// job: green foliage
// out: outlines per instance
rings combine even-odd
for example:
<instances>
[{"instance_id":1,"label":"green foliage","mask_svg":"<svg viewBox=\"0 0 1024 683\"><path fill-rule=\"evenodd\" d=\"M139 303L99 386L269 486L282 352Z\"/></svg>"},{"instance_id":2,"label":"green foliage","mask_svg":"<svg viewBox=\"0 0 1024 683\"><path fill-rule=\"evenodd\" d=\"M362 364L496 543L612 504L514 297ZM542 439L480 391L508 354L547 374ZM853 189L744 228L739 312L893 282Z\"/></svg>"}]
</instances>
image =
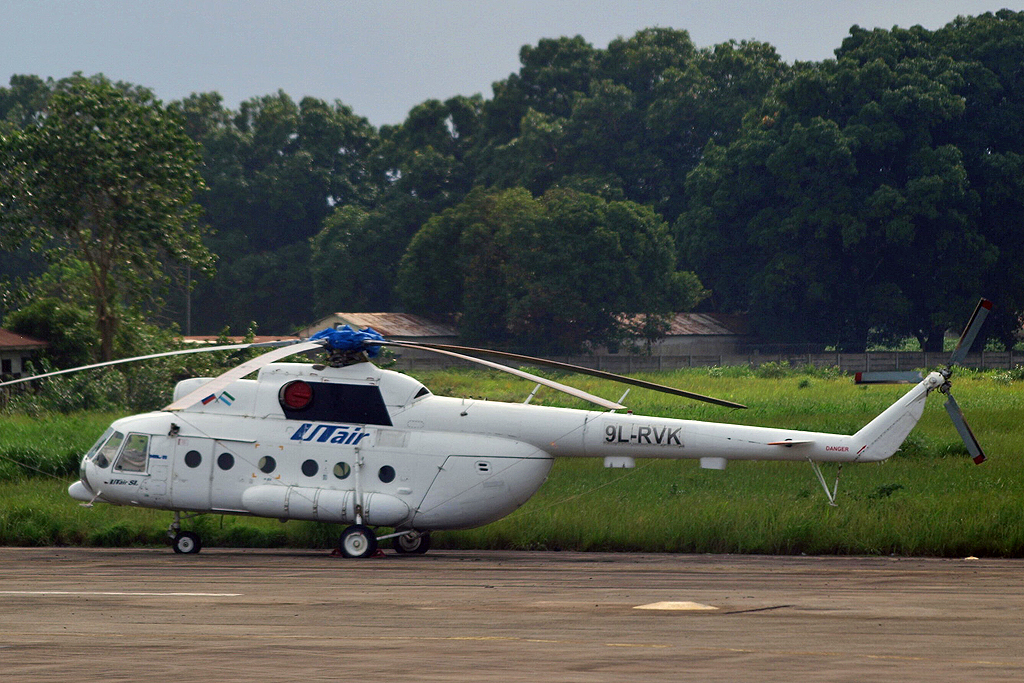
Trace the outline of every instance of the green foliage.
<instances>
[{"instance_id":1,"label":"green foliage","mask_svg":"<svg viewBox=\"0 0 1024 683\"><path fill-rule=\"evenodd\" d=\"M402 252L396 245L406 244L429 214L416 200L403 198L374 211L367 211L355 206L340 207L325 221L323 229L312 239L311 276L315 294L315 309L318 315L339 311L370 310L393 310L397 302L393 292L394 278Z\"/></svg>"},{"instance_id":2,"label":"green foliage","mask_svg":"<svg viewBox=\"0 0 1024 683\"><path fill-rule=\"evenodd\" d=\"M49 345L46 351L47 357L58 367L72 367L90 363L94 357L95 339L95 321L90 311L74 304L54 298L38 298L3 318L3 326L10 331L47 341Z\"/></svg>"},{"instance_id":3,"label":"green foliage","mask_svg":"<svg viewBox=\"0 0 1024 683\"><path fill-rule=\"evenodd\" d=\"M798 68L788 80L780 83L746 121L741 135L729 144L709 148L687 182L688 206L675 226L685 263L701 274L725 309L749 310L757 334L782 341L814 341L848 350L863 350L870 333L890 338L916 336L925 351L940 350L944 331L962 322L985 287L1008 292L1006 318L996 319L996 329L1006 343L1020 307L1016 296L1024 289L1019 267L1020 241L1009 236L1020 226L1022 192L1018 186L1024 144L992 126L991 107L1019 109L1024 93L1017 78L1004 71L1007 54L1024 55L1023 14L1003 12L955 22L933 33L920 28L866 31L855 26L834 61Z\"/></svg>"},{"instance_id":4,"label":"green foliage","mask_svg":"<svg viewBox=\"0 0 1024 683\"><path fill-rule=\"evenodd\" d=\"M400 305L395 289L399 261L413 237L430 217L462 200L473 184L472 150L479 139L482 100L477 96L452 98L444 102L430 100L413 108L403 126L385 126L380 133L380 143L370 164L372 178L390 178L371 207L359 202L338 205L312 240L311 270L314 289L314 308L318 315L341 310L392 310Z\"/></svg>"},{"instance_id":5,"label":"green foliage","mask_svg":"<svg viewBox=\"0 0 1024 683\"><path fill-rule=\"evenodd\" d=\"M30 75L12 75L9 84L10 88L0 88L0 120L21 128L32 125L44 111L54 85L52 78L45 81L38 76Z\"/></svg>"},{"instance_id":6,"label":"green foliage","mask_svg":"<svg viewBox=\"0 0 1024 683\"><path fill-rule=\"evenodd\" d=\"M372 176L369 167L378 133L346 105L307 97L297 102L281 91L244 101L236 112L226 109L218 93L194 94L168 107L182 116L189 135L201 145L205 178L211 190L199 200L215 233L209 244L219 255L222 263L213 281L197 283L192 303L195 331L211 335L226 325L242 330L254 319L268 332L285 333L309 323L313 313L313 287L309 277L310 259L308 240L317 233L334 206L370 204L376 196L379 179Z\"/></svg>"},{"instance_id":7,"label":"green foliage","mask_svg":"<svg viewBox=\"0 0 1024 683\"><path fill-rule=\"evenodd\" d=\"M666 226L651 209L628 202L612 202L571 190L551 190L538 200L522 189L488 192L478 188L463 203L431 219L414 238L402 262L399 277L399 291L410 311L458 322L461 334L468 340L501 343L548 352L576 351L588 344L620 343L629 337L655 339L665 333L655 322L684 306L693 306L705 293L694 275L674 272L674 247ZM631 320L620 320L621 313L634 314Z\"/></svg>"},{"instance_id":8,"label":"green foliage","mask_svg":"<svg viewBox=\"0 0 1024 683\"><path fill-rule=\"evenodd\" d=\"M198 268L211 268L212 258L203 245L193 195L205 186L198 172L199 155L196 145L185 135L177 118L169 114L146 90L114 85L105 79L76 76L59 84L47 103L45 114L30 121L24 128L0 131L0 205L6 225L0 242L9 249L25 243L45 252L52 263L71 256L87 266L89 300L99 334L101 360L112 359L122 303L140 303L154 295L153 285L163 281L163 263L168 260L187 263Z\"/></svg>"},{"instance_id":9,"label":"green foliage","mask_svg":"<svg viewBox=\"0 0 1024 683\"><path fill-rule=\"evenodd\" d=\"M1024 207L1024 91L1018 70L1024 54L1024 12L1003 11L956 19L938 30L852 28L832 61L787 66L770 44L730 41L698 50L686 30L647 28L597 49L580 36L545 39L522 47L517 71L493 83L493 98L459 96L415 105L401 124L375 129L343 103L271 93L227 109L218 93L195 94L165 108L201 148L203 176L210 190L197 198L216 233L206 243L222 259L215 280L198 282L191 300L194 329L208 333L257 321L265 332L290 332L319 314L340 310L396 310L406 306L494 333L493 343L510 335L502 315L520 306L522 328L555 300L603 335L581 303L612 280L630 281L619 272L581 282L568 296L552 281L553 296L528 284L541 281L528 271L522 288L502 301L479 275L471 287L439 269L398 280L401 262L480 261L492 275L504 254L493 224L458 228L459 243L442 241L474 213L497 215L469 193L523 190L533 198L553 197L556 190L615 204L649 207L656 219L672 224L680 274L661 291L712 292L716 310L749 312L757 334L770 341L801 341L849 351L914 336L923 350L938 349L944 329L959 325L981 293L998 300L985 332L1012 348L1024 305L1024 242L1019 237ZM54 117L50 97L77 97L84 84L107 81L76 76L61 82L17 75L0 92L0 127L5 140L22 139ZM611 244L608 231L595 230L584 249L576 238L567 254L600 262L618 248L634 270L645 269L651 250ZM505 229L533 249L539 232L551 229L545 244L563 244L581 228L575 217L595 213L577 198L563 228ZM0 269L14 280L40 267L23 252L0 258ZM106 83L131 103L159 109L144 87ZM662 320L657 316L637 322L630 334L656 336ZM0 174L16 187L30 166L4 164ZM171 308L153 304L146 309L182 322L181 300ZM121 289L122 298L154 291L153 282ZM161 269L180 256L179 250L159 248ZM128 134L103 149L138 145L139 135ZM94 312L115 321L113 297ZM6 292L0 290L0 309L11 310ZM501 265L520 278L521 263ZM61 212L66 202L46 203ZM176 160L195 159L195 149Z\"/></svg>"},{"instance_id":10,"label":"green foliage","mask_svg":"<svg viewBox=\"0 0 1024 683\"><path fill-rule=\"evenodd\" d=\"M604 186L606 192L594 192L608 199L624 199L653 206L671 221L682 207L683 182L709 140L731 140L736 134L745 111L758 104L770 87L785 77L786 69L774 49L764 43L730 42L698 51L686 31L654 27L612 41L606 50L595 49L580 37L543 40L535 47L526 45L520 52L521 70L494 85L495 98L484 107L486 146L478 151L479 176L485 185L522 186L539 196L554 186L580 187L581 183Z\"/></svg>"},{"instance_id":11,"label":"green foliage","mask_svg":"<svg viewBox=\"0 0 1024 683\"><path fill-rule=\"evenodd\" d=\"M143 412L158 409L170 402L175 384L180 380L195 377L214 377L260 353L259 348L240 351L218 351L187 354L76 372L13 387L0 394L0 415L22 413L43 417L56 413L73 413L77 411L108 411ZM119 359L168 351L195 349L194 345L186 344L170 332L144 323L141 319L129 317L129 323L120 329L116 345ZM45 357L30 369L35 374L60 369Z\"/></svg>"},{"instance_id":12,"label":"green foliage","mask_svg":"<svg viewBox=\"0 0 1024 683\"><path fill-rule=\"evenodd\" d=\"M698 52L685 31L650 28L599 51L579 37L544 40L520 50L521 70L494 85L494 99L454 98L444 102L430 100L414 108L401 126L384 127L374 167L388 181L372 208L357 202L339 207L313 241L312 264L317 312L404 307L441 319L457 320L473 339L523 344L529 327L559 348L579 348L584 341L620 343L630 337L651 340L663 331L664 304L651 309L652 291L679 310L688 309L706 295L695 274L664 267L671 256L661 245L627 227L662 221L659 215L630 203L677 211L683 181L709 137L733 136L743 113L783 71L780 60L768 46L732 43ZM523 188L530 194L507 194L498 203L469 192L472 187ZM584 206L586 197L599 197L620 214L580 221L595 211ZM661 85L683 71L695 73L700 84L681 90ZM604 309L617 305L615 313L652 312L625 325L610 322ZM526 196L542 197L544 220L526 218ZM731 108L727 116L693 108L709 98ZM502 296L500 282L517 282L519 291ZM632 291L640 304L615 302ZM578 271L587 258L594 264L584 276ZM622 288L611 296L610 282L618 281ZM692 131L680 143L678 130ZM565 331L564 320L574 320L573 329ZM616 220L609 231L597 227ZM518 262L500 262L508 254Z\"/></svg>"},{"instance_id":13,"label":"green foliage","mask_svg":"<svg viewBox=\"0 0 1024 683\"><path fill-rule=\"evenodd\" d=\"M754 369L754 375L761 378L768 379L778 379L788 374L790 370L790 366L788 362L779 362L771 361L760 365Z\"/></svg>"}]
</instances>

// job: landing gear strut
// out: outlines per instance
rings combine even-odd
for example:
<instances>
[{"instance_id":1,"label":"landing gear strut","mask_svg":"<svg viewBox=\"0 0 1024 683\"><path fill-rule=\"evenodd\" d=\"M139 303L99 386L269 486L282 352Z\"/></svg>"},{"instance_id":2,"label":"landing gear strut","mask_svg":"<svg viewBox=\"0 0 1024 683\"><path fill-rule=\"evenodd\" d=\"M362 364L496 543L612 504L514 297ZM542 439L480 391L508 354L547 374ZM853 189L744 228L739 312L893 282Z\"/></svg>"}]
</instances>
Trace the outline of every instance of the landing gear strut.
<instances>
[{"instance_id":1,"label":"landing gear strut","mask_svg":"<svg viewBox=\"0 0 1024 683\"><path fill-rule=\"evenodd\" d=\"M168 535L171 539L173 549L176 554L194 554L200 552L202 545L199 535L193 532L184 532L180 530L182 517L180 512L175 511L173 520L168 529ZM188 519L199 515L190 515L185 518Z\"/></svg>"}]
</instances>

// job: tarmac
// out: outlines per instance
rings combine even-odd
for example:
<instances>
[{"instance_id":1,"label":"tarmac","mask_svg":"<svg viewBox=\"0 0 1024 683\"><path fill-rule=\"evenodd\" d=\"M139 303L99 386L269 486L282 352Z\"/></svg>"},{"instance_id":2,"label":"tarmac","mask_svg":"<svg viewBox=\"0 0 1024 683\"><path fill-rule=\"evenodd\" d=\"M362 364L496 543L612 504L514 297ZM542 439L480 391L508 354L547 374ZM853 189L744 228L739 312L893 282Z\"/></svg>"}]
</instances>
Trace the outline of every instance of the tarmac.
<instances>
[{"instance_id":1,"label":"tarmac","mask_svg":"<svg viewBox=\"0 0 1024 683\"><path fill-rule=\"evenodd\" d=\"M161 681L324 681L370 679L394 681L797 681L1024 681L1024 560L620 554L609 553L432 551L426 555L344 560L323 551L205 549L199 555L175 555L168 549L0 548L0 681Z\"/></svg>"}]
</instances>

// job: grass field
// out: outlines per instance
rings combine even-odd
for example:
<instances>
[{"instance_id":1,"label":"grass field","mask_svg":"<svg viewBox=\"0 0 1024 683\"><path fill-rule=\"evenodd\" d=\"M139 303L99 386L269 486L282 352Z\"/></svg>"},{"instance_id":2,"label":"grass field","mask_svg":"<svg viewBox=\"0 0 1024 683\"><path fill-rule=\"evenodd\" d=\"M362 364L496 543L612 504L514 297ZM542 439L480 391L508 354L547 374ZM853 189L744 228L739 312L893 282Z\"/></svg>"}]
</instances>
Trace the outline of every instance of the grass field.
<instances>
[{"instance_id":1,"label":"grass field","mask_svg":"<svg viewBox=\"0 0 1024 683\"><path fill-rule=\"evenodd\" d=\"M542 490L520 510L496 523L478 529L434 534L434 547L794 554L881 554L947 556L1024 556L1024 500L1021 450L1024 386L1015 373L961 373L955 379L955 393L990 460L978 467L970 461L937 396L931 396L922 421L896 456L882 464L847 465L842 471L837 507L830 507L808 463L730 463L725 471L702 470L695 462L639 461L636 470L604 469L600 460L558 460ZM95 546L163 543L170 513L102 505L83 509L66 495L66 486L76 478L78 459L116 415L87 413L70 415L0 416L0 545L86 544ZM908 389L904 386L855 387L850 379L829 371L811 372L712 368L643 375L647 379L745 403L749 411L733 411L634 388L625 402L636 412L683 418L852 433ZM208 515L193 522L209 545L331 547L340 528L331 525ZM436 394L484 396L493 400L522 401L533 386L523 381L478 371L445 371L418 375ZM624 390L610 382L572 377L568 380L587 391L617 399ZM534 402L583 407L574 400L544 389ZM824 466L826 477L835 476L835 466Z\"/></svg>"}]
</instances>

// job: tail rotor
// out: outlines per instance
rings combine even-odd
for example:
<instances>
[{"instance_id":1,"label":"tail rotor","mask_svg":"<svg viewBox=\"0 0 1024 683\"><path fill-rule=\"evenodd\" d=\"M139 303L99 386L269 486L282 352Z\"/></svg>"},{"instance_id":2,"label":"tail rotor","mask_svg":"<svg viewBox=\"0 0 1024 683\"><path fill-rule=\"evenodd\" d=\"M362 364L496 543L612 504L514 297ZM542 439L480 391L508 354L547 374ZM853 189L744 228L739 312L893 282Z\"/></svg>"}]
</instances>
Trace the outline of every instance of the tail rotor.
<instances>
[{"instance_id":1,"label":"tail rotor","mask_svg":"<svg viewBox=\"0 0 1024 683\"><path fill-rule=\"evenodd\" d=\"M945 408L972 458L976 464L981 464L986 458L977 439L967 424L962 411L951 393L951 379L954 367L963 364L983 325L993 306L991 301L981 298L958 341L945 368L938 370L946 381L938 388L946 397ZM921 373L898 371L894 372L873 372L857 373L855 383L915 383L921 380Z\"/></svg>"},{"instance_id":2,"label":"tail rotor","mask_svg":"<svg viewBox=\"0 0 1024 683\"><path fill-rule=\"evenodd\" d=\"M976 307L967 325L962 333L945 369L941 371L946 380L939 390L947 396L945 408L972 458L976 465L985 461L986 457L977 439L966 422L963 413L951 392L951 379L953 367L957 365L962 365L975 341L982 326L993 306L992 302L982 297Z\"/></svg>"}]
</instances>

